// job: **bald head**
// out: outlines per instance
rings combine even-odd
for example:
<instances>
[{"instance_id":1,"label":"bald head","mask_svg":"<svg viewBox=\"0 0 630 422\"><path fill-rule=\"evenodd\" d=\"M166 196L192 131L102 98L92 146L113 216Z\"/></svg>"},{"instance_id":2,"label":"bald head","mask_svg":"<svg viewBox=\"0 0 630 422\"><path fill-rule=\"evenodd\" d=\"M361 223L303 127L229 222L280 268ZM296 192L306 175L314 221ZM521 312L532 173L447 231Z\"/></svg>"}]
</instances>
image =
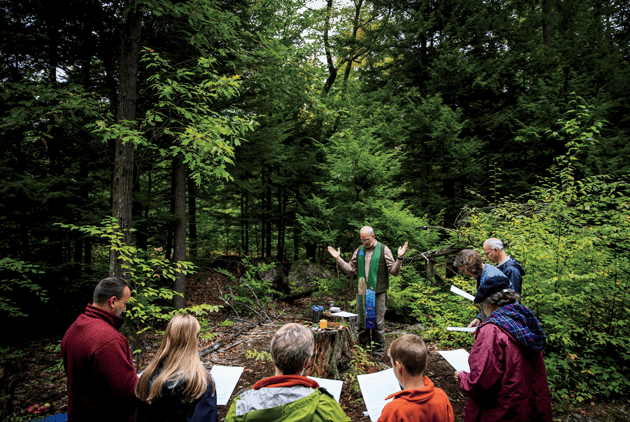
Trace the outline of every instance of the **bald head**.
<instances>
[{"instance_id":1,"label":"bald head","mask_svg":"<svg viewBox=\"0 0 630 422\"><path fill-rule=\"evenodd\" d=\"M375 242L375 239L374 232L372 228L368 226L365 226L361 228L360 232L360 236L361 240L366 248L369 248L373 246Z\"/></svg>"}]
</instances>

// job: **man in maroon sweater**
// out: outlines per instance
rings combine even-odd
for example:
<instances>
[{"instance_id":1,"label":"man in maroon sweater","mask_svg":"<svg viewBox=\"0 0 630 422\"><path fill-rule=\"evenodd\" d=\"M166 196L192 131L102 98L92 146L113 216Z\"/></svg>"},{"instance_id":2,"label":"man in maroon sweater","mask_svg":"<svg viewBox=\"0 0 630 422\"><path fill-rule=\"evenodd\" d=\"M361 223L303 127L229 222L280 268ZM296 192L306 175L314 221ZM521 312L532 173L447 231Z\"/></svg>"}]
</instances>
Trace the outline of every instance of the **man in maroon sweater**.
<instances>
[{"instance_id":1,"label":"man in maroon sweater","mask_svg":"<svg viewBox=\"0 0 630 422\"><path fill-rule=\"evenodd\" d=\"M133 421L135 417L134 389L138 379L133 363L130 347L127 339L117 331L122 325L121 313L126 310L126 305L130 298L130 290L125 281L118 278L105 278L94 288L93 303L87 305L86 309L68 329L61 343L61 349L68 382L68 422L99 421Z\"/></svg>"}]
</instances>

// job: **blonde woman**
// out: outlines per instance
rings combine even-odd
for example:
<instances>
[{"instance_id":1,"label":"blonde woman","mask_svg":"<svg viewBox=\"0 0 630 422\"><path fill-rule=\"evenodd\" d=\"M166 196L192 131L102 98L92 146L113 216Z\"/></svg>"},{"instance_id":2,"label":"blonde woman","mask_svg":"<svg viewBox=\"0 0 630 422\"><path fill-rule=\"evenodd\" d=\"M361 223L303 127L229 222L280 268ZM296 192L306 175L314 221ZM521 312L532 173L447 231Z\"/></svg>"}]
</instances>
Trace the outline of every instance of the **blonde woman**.
<instances>
[{"instance_id":1,"label":"blonde woman","mask_svg":"<svg viewBox=\"0 0 630 422\"><path fill-rule=\"evenodd\" d=\"M197 346L200 326L196 318L190 315L178 314L168 324L160 347L154 358L141 375L136 387L135 393L139 401L137 409L137 422L201 422L217 422L216 394L214 383L211 376L200 361Z\"/></svg>"}]
</instances>

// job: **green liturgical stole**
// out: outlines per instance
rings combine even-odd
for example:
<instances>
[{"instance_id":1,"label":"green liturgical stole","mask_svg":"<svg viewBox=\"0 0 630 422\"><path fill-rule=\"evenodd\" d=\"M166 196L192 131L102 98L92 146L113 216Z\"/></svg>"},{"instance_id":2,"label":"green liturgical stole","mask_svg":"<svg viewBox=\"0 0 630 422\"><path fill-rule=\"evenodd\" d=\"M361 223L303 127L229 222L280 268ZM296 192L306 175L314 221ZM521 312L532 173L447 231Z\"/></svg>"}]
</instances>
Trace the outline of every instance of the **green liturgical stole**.
<instances>
[{"instance_id":1,"label":"green liturgical stole","mask_svg":"<svg viewBox=\"0 0 630 422\"><path fill-rule=\"evenodd\" d=\"M362 278L367 281L367 288L374 290L376 290L378 272L381 253L382 245L380 242L378 242L371 257L369 274L368 274L367 278L365 272L365 247L362 245L357 258L359 277L359 279Z\"/></svg>"},{"instance_id":2,"label":"green liturgical stole","mask_svg":"<svg viewBox=\"0 0 630 422\"><path fill-rule=\"evenodd\" d=\"M359 276L358 283L359 306L360 328L365 329L376 329L375 301L379 264L382 250L381 243L377 243L371 258L369 273L366 278L365 269L365 247L363 246L359 249L357 260Z\"/></svg>"}]
</instances>

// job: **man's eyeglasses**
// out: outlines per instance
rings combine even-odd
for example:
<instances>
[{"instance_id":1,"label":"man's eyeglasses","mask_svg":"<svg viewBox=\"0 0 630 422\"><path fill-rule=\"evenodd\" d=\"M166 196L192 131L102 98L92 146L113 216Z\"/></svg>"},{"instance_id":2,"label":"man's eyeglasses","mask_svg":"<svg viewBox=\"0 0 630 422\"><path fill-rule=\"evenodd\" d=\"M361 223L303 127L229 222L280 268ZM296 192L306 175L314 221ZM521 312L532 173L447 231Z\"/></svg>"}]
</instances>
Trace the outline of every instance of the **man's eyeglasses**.
<instances>
[{"instance_id":1,"label":"man's eyeglasses","mask_svg":"<svg viewBox=\"0 0 630 422\"><path fill-rule=\"evenodd\" d=\"M367 239L360 238L360 241L364 243L369 241L371 240L371 236L370 238L365 238Z\"/></svg>"}]
</instances>

